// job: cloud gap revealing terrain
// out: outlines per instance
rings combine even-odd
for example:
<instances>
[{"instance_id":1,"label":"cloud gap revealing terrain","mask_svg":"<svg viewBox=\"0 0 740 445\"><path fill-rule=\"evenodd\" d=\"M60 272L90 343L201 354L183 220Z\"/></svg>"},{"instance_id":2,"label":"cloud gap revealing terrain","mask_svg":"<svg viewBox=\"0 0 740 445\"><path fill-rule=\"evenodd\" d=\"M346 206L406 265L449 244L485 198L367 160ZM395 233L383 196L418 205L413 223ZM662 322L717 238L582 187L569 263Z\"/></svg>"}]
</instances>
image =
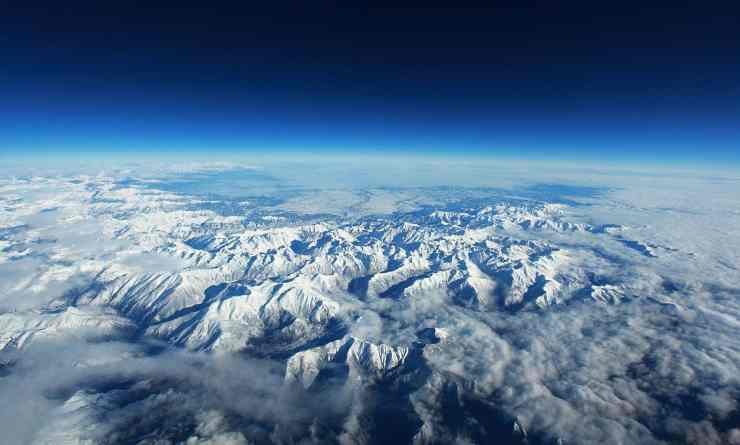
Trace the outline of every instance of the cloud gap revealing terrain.
<instances>
[{"instance_id":1,"label":"cloud gap revealing terrain","mask_svg":"<svg viewBox=\"0 0 740 445\"><path fill-rule=\"evenodd\" d=\"M274 162L265 164L213 163L5 171L0 179L0 393L0 429L7 444L53 444L474 443L535 444L740 443L740 178L684 173L647 174L613 170L578 172L551 168L532 173L527 166L468 163L379 164Z\"/></svg>"}]
</instances>

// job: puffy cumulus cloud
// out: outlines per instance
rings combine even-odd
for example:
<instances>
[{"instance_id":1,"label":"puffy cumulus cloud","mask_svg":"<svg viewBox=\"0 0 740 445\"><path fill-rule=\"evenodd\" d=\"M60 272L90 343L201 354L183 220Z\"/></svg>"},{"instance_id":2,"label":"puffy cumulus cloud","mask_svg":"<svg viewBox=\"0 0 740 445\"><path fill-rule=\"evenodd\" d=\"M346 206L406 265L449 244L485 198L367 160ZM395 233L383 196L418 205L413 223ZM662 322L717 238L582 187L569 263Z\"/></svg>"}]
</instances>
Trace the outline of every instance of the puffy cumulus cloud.
<instances>
[{"instance_id":1,"label":"puffy cumulus cloud","mask_svg":"<svg viewBox=\"0 0 740 445\"><path fill-rule=\"evenodd\" d=\"M243 434L239 432L228 431L228 426L223 414L218 411L212 410L196 414L197 425L195 429L195 435L189 438L185 441L186 445L245 445L249 444Z\"/></svg>"},{"instance_id":2,"label":"puffy cumulus cloud","mask_svg":"<svg viewBox=\"0 0 740 445\"><path fill-rule=\"evenodd\" d=\"M353 337L360 339L367 339L372 340L380 337L383 329L383 321L376 311L369 310L365 310L356 315L356 317L352 324L350 332Z\"/></svg>"}]
</instances>

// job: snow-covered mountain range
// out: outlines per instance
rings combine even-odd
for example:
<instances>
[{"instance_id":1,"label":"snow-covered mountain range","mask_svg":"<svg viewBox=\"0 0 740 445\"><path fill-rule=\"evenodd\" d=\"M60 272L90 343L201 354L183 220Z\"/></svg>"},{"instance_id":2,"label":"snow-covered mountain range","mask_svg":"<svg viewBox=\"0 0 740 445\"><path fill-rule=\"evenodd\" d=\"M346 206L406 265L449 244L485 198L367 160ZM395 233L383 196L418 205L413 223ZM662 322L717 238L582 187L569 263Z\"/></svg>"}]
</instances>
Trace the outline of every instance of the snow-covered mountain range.
<instances>
[{"instance_id":1,"label":"snow-covered mountain range","mask_svg":"<svg viewBox=\"0 0 740 445\"><path fill-rule=\"evenodd\" d=\"M727 375L740 351L722 341L738 331L736 302L721 316L711 303L685 298L706 292L708 285L676 276L668 266L696 262L701 250L646 237L642 225L622 218L618 221L584 217L586 207L514 196L466 196L384 213L303 214L274 205L239 204L244 211L225 211L223 201L168 191L155 182L123 181L111 176L71 177L33 177L3 181L0 201L0 276L5 284L0 300L0 358L5 384L23 378L22 369L50 354L47 344L73 347L75 358L58 383L48 381L47 371L31 367L27 378L42 380L48 425L19 432L17 436L34 443L156 443L157 437L179 443L297 442L303 436L318 442L377 443L385 441L428 443L498 440L504 443L659 443L685 437L706 421L719 441L736 439L740 431L730 426L738 411L727 399L739 394L737 376ZM680 348L680 339L701 328L693 323L700 316L721 320L713 347L719 364L691 365L682 353L677 369L662 371L651 366L666 359L649 336L664 326L685 321L686 331L664 331L658 341L664 348ZM640 385L700 376L716 372L715 399L701 398L703 418L664 399L675 395ZM219 402L208 391L228 392L228 380L193 389L200 369L231 375L213 360L240 360L250 363L245 372L271 388L234 386L249 403ZM176 413L160 426L137 423L140 434L120 433L153 408ZM661 409L678 412L675 428L658 424ZM296 403L325 410L286 414ZM286 391L306 399L286 403ZM717 295L732 295L735 290L717 287ZM263 402L269 415L256 414ZM204 409L191 411L192 399ZM680 389L693 390L688 380ZM109 422L118 412L125 418Z\"/></svg>"}]
</instances>

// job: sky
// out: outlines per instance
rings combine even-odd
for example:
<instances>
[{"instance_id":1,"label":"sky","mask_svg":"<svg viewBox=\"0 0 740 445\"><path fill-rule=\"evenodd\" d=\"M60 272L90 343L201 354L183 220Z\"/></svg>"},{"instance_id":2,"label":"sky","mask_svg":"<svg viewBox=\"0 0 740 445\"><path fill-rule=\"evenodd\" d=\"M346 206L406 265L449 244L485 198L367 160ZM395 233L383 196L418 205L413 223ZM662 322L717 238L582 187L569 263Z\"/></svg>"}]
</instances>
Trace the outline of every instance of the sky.
<instances>
[{"instance_id":1,"label":"sky","mask_svg":"<svg viewBox=\"0 0 740 445\"><path fill-rule=\"evenodd\" d=\"M740 166L740 28L735 10L702 3L674 2L671 8L556 2L484 9L390 8L346 8L326 2L284 3L257 7L250 1L236 6L178 3L178 8L67 2L10 2L0 15L0 156L7 158L32 155L51 156L241 153L437 154L522 159L616 161Z\"/></svg>"}]
</instances>

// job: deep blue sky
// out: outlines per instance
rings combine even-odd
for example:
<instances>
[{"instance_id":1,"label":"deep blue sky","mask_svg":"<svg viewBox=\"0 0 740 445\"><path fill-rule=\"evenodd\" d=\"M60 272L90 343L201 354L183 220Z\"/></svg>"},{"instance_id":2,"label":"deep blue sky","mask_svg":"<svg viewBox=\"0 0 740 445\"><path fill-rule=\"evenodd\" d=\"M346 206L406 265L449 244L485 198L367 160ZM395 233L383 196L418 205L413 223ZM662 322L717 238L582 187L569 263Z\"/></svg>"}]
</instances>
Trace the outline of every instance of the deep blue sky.
<instances>
[{"instance_id":1,"label":"deep blue sky","mask_svg":"<svg viewBox=\"0 0 740 445\"><path fill-rule=\"evenodd\" d=\"M641 8L601 2L583 3L544 2L537 7L474 9L346 9L312 1L308 7L285 3L268 10L243 1L239 7L206 6L165 8L102 5L56 2L44 5L13 2L0 13L0 152L9 157L17 153L145 152L294 151L436 153L472 152L478 155L527 158L729 163L740 164L740 28L737 10L718 8L705 2L673 3L671 8Z\"/></svg>"}]
</instances>

